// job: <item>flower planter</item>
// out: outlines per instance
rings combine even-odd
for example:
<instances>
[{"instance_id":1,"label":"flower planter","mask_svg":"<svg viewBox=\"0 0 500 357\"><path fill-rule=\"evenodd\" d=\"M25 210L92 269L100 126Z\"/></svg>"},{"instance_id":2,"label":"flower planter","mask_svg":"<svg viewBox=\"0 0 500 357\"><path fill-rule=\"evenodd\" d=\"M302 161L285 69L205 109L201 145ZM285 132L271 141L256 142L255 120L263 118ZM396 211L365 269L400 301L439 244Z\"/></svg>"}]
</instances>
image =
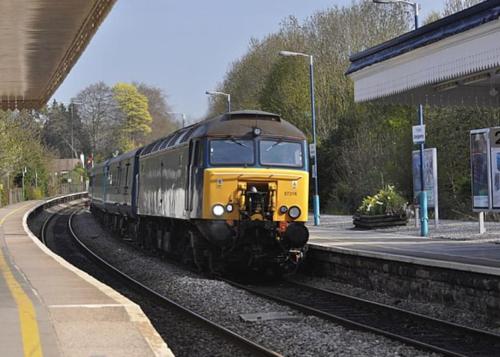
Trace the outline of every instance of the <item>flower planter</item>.
<instances>
[{"instance_id":1,"label":"flower planter","mask_svg":"<svg viewBox=\"0 0 500 357\"><path fill-rule=\"evenodd\" d=\"M355 214L353 217L353 223L356 227L361 228L368 229L388 227L395 226L402 226L407 224L408 218L405 214L401 215L365 215Z\"/></svg>"}]
</instances>

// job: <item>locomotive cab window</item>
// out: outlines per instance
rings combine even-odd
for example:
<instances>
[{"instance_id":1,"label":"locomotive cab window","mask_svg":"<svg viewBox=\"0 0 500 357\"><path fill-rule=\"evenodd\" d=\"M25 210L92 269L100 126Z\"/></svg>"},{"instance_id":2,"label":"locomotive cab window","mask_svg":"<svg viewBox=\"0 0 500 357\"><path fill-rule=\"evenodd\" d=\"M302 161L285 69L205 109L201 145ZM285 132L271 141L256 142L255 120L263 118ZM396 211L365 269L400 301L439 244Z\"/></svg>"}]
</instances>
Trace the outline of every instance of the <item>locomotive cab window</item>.
<instances>
[{"instance_id":1,"label":"locomotive cab window","mask_svg":"<svg viewBox=\"0 0 500 357\"><path fill-rule=\"evenodd\" d=\"M255 163L254 152L254 142L251 140L247 140L232 138L231 139L213 140L210 141L210 163L214 165L229 165L233 164L252 165Z\"/></svg>"},{"instance_id":2,"label":"locomotive cab window","mask_svg":"<svg viewBox=\"0 0 500 357\"><path fill-rule=\"evenodd\" d=\"M278 139L279 140L260 140L260 164L268 166L276 166L299 167L303 167L303 151L302 144L298 142L291 142Z\"/></svg>"}]
</instances>

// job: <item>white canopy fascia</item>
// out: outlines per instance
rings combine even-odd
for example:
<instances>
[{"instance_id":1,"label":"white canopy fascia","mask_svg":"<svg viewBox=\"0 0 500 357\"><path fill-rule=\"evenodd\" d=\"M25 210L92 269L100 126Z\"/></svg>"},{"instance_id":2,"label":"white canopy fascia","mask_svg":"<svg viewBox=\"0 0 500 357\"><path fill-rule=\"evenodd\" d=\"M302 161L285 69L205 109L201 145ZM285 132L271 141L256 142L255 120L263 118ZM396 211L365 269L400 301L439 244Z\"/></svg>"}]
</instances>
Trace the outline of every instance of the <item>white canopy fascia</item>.
<instances>
[{"instance_id":1,"label":"white canopy fascia","mask_svg":"<svg viewBox=\"0 0 500 357\"><path fill-rule=\"evenodd\" d=\"M445 82L462 77L500 67L500 20L498 19L472 29L452 36L442 40L364 68L349 75L354 80L354 94L356 103L394 96L398 98L400 94L411 95L412 90L418 98L423 95L430 96L428 87L424 92L418 88ZM407 98L403 102L414 101Z\"/></svg>"}]
</instances>

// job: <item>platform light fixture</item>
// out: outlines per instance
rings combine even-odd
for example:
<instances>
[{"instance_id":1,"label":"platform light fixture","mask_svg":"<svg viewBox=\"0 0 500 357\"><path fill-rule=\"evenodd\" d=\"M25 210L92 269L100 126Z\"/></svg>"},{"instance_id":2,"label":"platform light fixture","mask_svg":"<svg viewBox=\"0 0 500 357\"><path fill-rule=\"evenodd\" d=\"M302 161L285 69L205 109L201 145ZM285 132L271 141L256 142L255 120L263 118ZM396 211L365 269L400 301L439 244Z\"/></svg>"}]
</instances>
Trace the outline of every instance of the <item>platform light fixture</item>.
<instances>
[{"instance_id":1,"label":"platform light fixture","mask_svg":"<svg viewBox=\"0 0 500 357\"><path fill-rule=\"evenodd\" d=\"M77 158L78 156L78 155L74 148L74 114L75 106L81 105L83 104L82 102L77 100L74 98L72 98L70 104L69 103L69 108L71 112L71 149L73 153Z\"/></svg>"},{"instance_id":2,"label":"platform light fixture","mask_svg":"<svg viewBox=\"0 0 500 357\"><path fill-rule=\"evenodd\" d=\"M227 108L228 112L231 112L231 95L228 93L226 93L218 91L208 91L208 90L204 93L211 96L215 96L219 95L226 96L227 100Z\"/></svg>"},{"instance_id":3,"label":"platform light fixture","mask_svg":"<svg viewBox=\"0 0 500 357\"><path fill-rule=\"evenodd\" d=\"M314 194L313 198L314 220L314 225L320 225L320 204L319 195L318 172L317 153L316 146L317 148L316 125L315 104L314 81L314 63L313 56L305 53L289 51L280 51L279 55L286 57L309 57L309 70L311 106L312 125L313 143L314 151L314 155L312 155L313 161L312 175L314 179Z\"/></svg>"},{"instance_id":4,"label":"platform light fixture","mask_svg":"<svg viewBox=\"0 0 500 357\"><path fill-rule=\"evenodd\" d=\"M182 124L183 129L185 126L186 118L186 114L181 112L167 112L167 114L172 115L176 115L181 116Z\"/></svg>"},{"instance_id":5,"label":"platform light fixture","mask_svg":"<svg viewBox=\"0 0 500 357\"><path fill-rule=\"evenodd\" d=\"M490 78L490 74L488 73L481 73L483 74L478 74L470 76L462 80L464 85L469 85L473 84L486 80Z\"/></svg>"},{"instance_id":6,"label":"platform light fixture","mask_svg":"<svg viewBox=\"0 0 500 357\"><path fill-rule=\"evenodd\" d=\"M452 82L448 82L441 84L437 85L433 88L438 92L443 92L457 88L459 84L458 83L457 81L450 81Z\"/></svg>"},{"instance_id":7,"label":"platform light fixture","mask_svg":"<svg viewBox=\"0 0 500 357\"><path fill-rule=\"evenodd\" d=\"M395 4L400 3L408 5L412 7L414 11L415 27L416 30L419 26L418 24L419 10L419 5L417 2L413 2L404 0L371 0L374 2L372 3L383 4Z\"/></svg>"}]
</instances>

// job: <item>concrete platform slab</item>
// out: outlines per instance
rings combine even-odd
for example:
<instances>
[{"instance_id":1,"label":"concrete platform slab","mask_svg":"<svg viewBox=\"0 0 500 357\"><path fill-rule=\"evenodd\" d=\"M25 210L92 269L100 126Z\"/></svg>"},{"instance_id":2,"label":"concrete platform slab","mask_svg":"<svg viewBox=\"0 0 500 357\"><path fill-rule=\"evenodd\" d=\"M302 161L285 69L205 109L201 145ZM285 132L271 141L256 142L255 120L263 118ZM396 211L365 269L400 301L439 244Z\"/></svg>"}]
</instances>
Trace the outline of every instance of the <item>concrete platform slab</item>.
<instances>
[{"instance_id":1,"label":"concrete platform slab","mask_svg":"<svg viewBox=\"0 0 500 357\"><path fill-rule=\"evenodd\" d=\"M0 254L5 263L0 265L0 336L1 355L20 356L26 355L43 356L174 356L165 343L157 333L139 307L112 289L71 265L50 251L29 232L26 222L27 212L42 202L33 201L0 209ZM32 306L32 313L27 318L26 305Z\"/></svg>"}]
</instances>

